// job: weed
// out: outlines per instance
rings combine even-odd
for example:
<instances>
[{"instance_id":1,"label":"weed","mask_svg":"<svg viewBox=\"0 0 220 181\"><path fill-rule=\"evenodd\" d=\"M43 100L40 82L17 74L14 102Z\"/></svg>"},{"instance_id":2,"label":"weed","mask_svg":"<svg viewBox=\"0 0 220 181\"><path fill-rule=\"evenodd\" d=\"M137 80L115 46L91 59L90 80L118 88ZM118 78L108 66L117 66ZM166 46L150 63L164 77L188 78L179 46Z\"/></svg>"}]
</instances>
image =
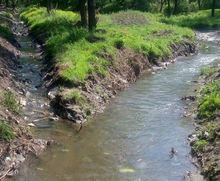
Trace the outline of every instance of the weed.
<instances>
[{"instance_id":1,"label":"weed","mask_svg":"<svg viewBox=\"0 0 220 181\"><path fill-rule=\"evenodd\" d=\"M206 140L200 140L196 142L193 146L194 147L192 147L194 151L198 151L203 152L205 147L208 143Z\"/></svg>"},{"instance_id":2,"label":"weed","mask_svg":"<svg viewBox=\"0 0 220 181\"><path fill-rule=\"evenodd\" d=\"M209 76L213 74L214 73L214 69L213 68L205 67L201 69L201 75Z\"/></svg>"},{"instance_id":3,"label":"weed","mask_svg":"<svg viewBox=\"0 0 220 181\"><path fill-rule=\"evenodd\" d=\"M83 105L84 101L84 98L80 91L76 89L72 89L74 90L71 90L71 92L65 95L65 97L67 100L71 100L72 101L76 104L78 104Z\"/></svg>"},{"instance_id":4,"label":"weed","mask_svg":"<svg viewBox=\"0 0 220 181\"><path fill-rule=\"evenodd\" d=\"M9 91L5 94L4 95L2 102L4 106L8 108L8 109L17 113L19 113L20 108L19 105L16 100L14 94L10 91Z\"/></svg>"},{"instance_id":5,"label":"weed","mask_svg":"<svg viewBox=\"0 0 220 181\"><path fill-rule=\"evenodd\" d=\"M0 120L0 140L4 140L8 142L9 142L13 139L15 135L11 126L8 124Z\"/></svg>"}]
</instances>

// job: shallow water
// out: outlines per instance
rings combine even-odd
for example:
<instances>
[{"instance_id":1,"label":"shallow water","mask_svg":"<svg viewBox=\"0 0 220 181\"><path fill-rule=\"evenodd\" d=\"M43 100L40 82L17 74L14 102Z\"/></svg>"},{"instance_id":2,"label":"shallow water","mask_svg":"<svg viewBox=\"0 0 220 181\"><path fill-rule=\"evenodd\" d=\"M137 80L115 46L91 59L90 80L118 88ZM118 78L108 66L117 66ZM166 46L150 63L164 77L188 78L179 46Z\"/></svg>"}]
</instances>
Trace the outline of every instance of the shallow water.
<instances>
[{"instance_id":1,"label":"shallow water","mask_svg":"<svg viewBox=\"0 0 220 181\"><path fill-rule=\"evenodd\" d=\"M190 161L190 148L187 141L187 136L194 130L193 121L183 116L185 104L180 98L185 96L193 85L192 81L196 80L202 67L211 63L220 55L220 47L212 40L206 39L199 42L203 45L198 55L191 57L179 59L175 64L170 65L168 69L160 72L154 75L149 75L144 77L128 89L122 92L113 100L104 113L99 115L86 126L80 133L76 133L71 126L64 121L51 121L48 119L40 119L45 113L39 114L35 112L46 111L45 115L51 115L49 108L43 103L47 102L45 95L45 90L34 87L41 83L38 69L43 65L39 64L29 57L24 58L22 62L28 68L23 68L23 74L34 73L29 76L32 81L29 90L30 92L28 104L24 112L27 120L32 121L39 127L34 131L40 138L48 138L56 140L58 144L54 145L50 148L39 158L32 158L23 165L19 174L10 180L19 181L102 181L180 181L184 180L203 181L197 170ZM24 46L24 50L29 53L30 39L20 38L19 40ZM219 32L202 32L201 37L208 36L212 36ZM172 147L178 151L172 159L169 153ZM36 51L31 49L32 53ZM33 71L30 71L30 66Z\"/></svg>"}]
</instances>

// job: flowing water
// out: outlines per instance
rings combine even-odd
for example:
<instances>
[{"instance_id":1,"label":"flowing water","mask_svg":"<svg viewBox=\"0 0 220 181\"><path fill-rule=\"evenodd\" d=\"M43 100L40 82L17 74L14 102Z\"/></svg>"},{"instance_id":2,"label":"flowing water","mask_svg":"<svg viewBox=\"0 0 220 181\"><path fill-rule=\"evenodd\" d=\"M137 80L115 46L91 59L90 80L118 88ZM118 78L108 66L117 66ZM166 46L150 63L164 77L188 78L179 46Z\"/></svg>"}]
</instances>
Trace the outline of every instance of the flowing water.
<instances>
[{"instance_id":1,"label":"flowing water","mask_svg":"<svg viewBox=\"0 0 220 181\"><path fill-rule=\"evenodd\" d=\"M181 101L181 97L185 96L193 85L193 81L196 80L202 67L211 63L220 55L220 50L219 45L213 41L213 36L220 32L214 31L198 33L200 38L205 38L199 43L203 45L198 55L186 58L181 58L174 64L170 65L168 69L160 72L154 75L145 76L127 90L123 91L113 100L104 113L93 119L80 133L76 133L71 126L71 125L64 121L51 121L47 115L52 116L48 107L44 89L35 87L41 83L39 68L43 65L28 53L35 54L39 58L39 49L35 47L29 38L21 35L18 40L22 46L24 55L21 59L23 67L21 70L22 77L30 79L29 97L26 108L24 112L27 121L33 121L37 126L35 133L38 137L54 139L58 144L54 145L50 148L39 158L32 158L25 163L17 177L10 179L14 181L180 181L184 180L203 181L202 176L197 173L198 171L190 161L190 147L187 141L187 136L194 131L193 120L183 117L185 110L185 103ZM169 153L172 147L178 152L171 158Z\"/></svg>"}]
</instances>

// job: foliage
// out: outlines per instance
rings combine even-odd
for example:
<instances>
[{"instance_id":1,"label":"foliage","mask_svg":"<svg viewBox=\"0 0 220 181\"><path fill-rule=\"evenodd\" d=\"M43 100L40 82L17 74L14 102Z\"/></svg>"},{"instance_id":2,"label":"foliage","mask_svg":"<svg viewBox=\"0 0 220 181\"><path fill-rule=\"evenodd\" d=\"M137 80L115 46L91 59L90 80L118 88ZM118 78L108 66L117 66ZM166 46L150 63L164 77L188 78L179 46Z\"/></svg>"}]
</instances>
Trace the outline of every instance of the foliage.
<instances>
[{"instance_id":1,"label":"foliage","mask_svg":"<svg viewBox=\"0 0 220 181\"><path fill-rule=\"evenodd\" d=\"M12 141L12 139L13 139L15 135L12 128L9 124L4 122L0 120L0 140L4 140L8 142Z\"/></svg>"},{"instance_id":2,"label":"foliage","mask_svg":"<svg viewBox=\"0 0 220 181\"><path fill-rule=\"evenodd\" d=\"M162 21L166 23L180 26L184 27L197 28L206 28L210 27L211 28L215 28L220 26L220 20L219 22L220 16L220 9L216 10L216 15L215 17L211 17L211 10L203 10L185 15L180 15L174 16L167 18L162 18Z\"/></svg>"},{"instance_id":3,"label":"foliage","mask_svg":"<svg viewBox=\"0 0 220 181\"><path fill-rule=\"evenodd\" d=\"M216 111L220 110L220 81L216 81L214 82L209 84L204 87L200 92L201 96L200 101L199 112L199 116L201 119L205 119L211 117Z\"/></svg>"}]
</instances>

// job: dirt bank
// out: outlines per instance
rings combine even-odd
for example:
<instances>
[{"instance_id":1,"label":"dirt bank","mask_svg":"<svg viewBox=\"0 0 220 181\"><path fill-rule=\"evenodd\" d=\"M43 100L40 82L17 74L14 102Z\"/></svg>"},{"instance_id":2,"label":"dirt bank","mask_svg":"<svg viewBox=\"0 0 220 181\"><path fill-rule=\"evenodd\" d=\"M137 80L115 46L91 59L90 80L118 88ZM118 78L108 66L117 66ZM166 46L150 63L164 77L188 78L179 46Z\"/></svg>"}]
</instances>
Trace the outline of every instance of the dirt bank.
<instances>
[{"instance_id":1,"label":"dirt bank","mask_svg":"<svg viewBox=\"0 0 220 181\"><path fill-rule=\"evenodd\" d=\"M163 69L166 69L170 63L174 63L177 57L182 56L188 56L197 53L196 45L193 43L183 42L178 44L170 46L172 52L171 56L164 57L160 59L157 59L153 57L147 57L140 53L136 53L130 49L124 48L118 49L116 57L117 60L114 60L110 55L106 54L102 54L103 58L110 60L111 64L108 68L109 76L105 77L97 74L93 74L89 76L85 83L80 85L71 85L64 81L59 75L59 70L56 65L48 67L49 71L44 75L45 85L48 89L48 96L51 101L54 108L57 114L64 119L68 119L74 122L79 123L83 123L87 121L90 117L98 113L103 112L110 99L115 97L118 92L128 87L133 83L141 76L148 73L154 73Z\"/></svg>"},{"instance_id":2,"label":"dirt bank","mask_svg":"<svg viewBox=\"0 0 220 181\"><path fill-rule=\"evenodd\" d=\"M33 138L31 134L27 124L24 120L22 116L22 101L25 96L26 92L26 88L22 82L22 78L17 75L17 71L21 65L19 64L18 60L19 54L20 56L19 46L14 37L10 38L10 41L3 37L0 32L0 124L0 180L2 180L7 176L11 176L17 173L18 169L23 161L24 162L28 155L37 155L45 149L48 142L43 140ZM13 25L11 20L2 20L0 16L1 25L6 27L11 28Z\"/></svg>"},{"instance_id":3,"label":"dirt bank","mask_svg":"<svg viewBox=\"0 0 220 181\"><path fill-rule=\"evenodd\" d=\"M212 68L208 68L200 77L198 83L199 89L199 93L194 97L195 105L191 111L195 115L197 115L195 120L196 122L196 131L189 136L190 145L192 146L192 154L196 159L195 164L199 163L199 166L201 166L201 171L205 178L210 181L220 181L220 156L219 158L220 152L220 123L219 104L218 100L220 75L220 71L219 64L220 60L216 60L217 65ZM215 89L218 91L217 95L215 94ZM213 95L218 96L213 98L212 97Z\"/></svg>"}]
</instances>

